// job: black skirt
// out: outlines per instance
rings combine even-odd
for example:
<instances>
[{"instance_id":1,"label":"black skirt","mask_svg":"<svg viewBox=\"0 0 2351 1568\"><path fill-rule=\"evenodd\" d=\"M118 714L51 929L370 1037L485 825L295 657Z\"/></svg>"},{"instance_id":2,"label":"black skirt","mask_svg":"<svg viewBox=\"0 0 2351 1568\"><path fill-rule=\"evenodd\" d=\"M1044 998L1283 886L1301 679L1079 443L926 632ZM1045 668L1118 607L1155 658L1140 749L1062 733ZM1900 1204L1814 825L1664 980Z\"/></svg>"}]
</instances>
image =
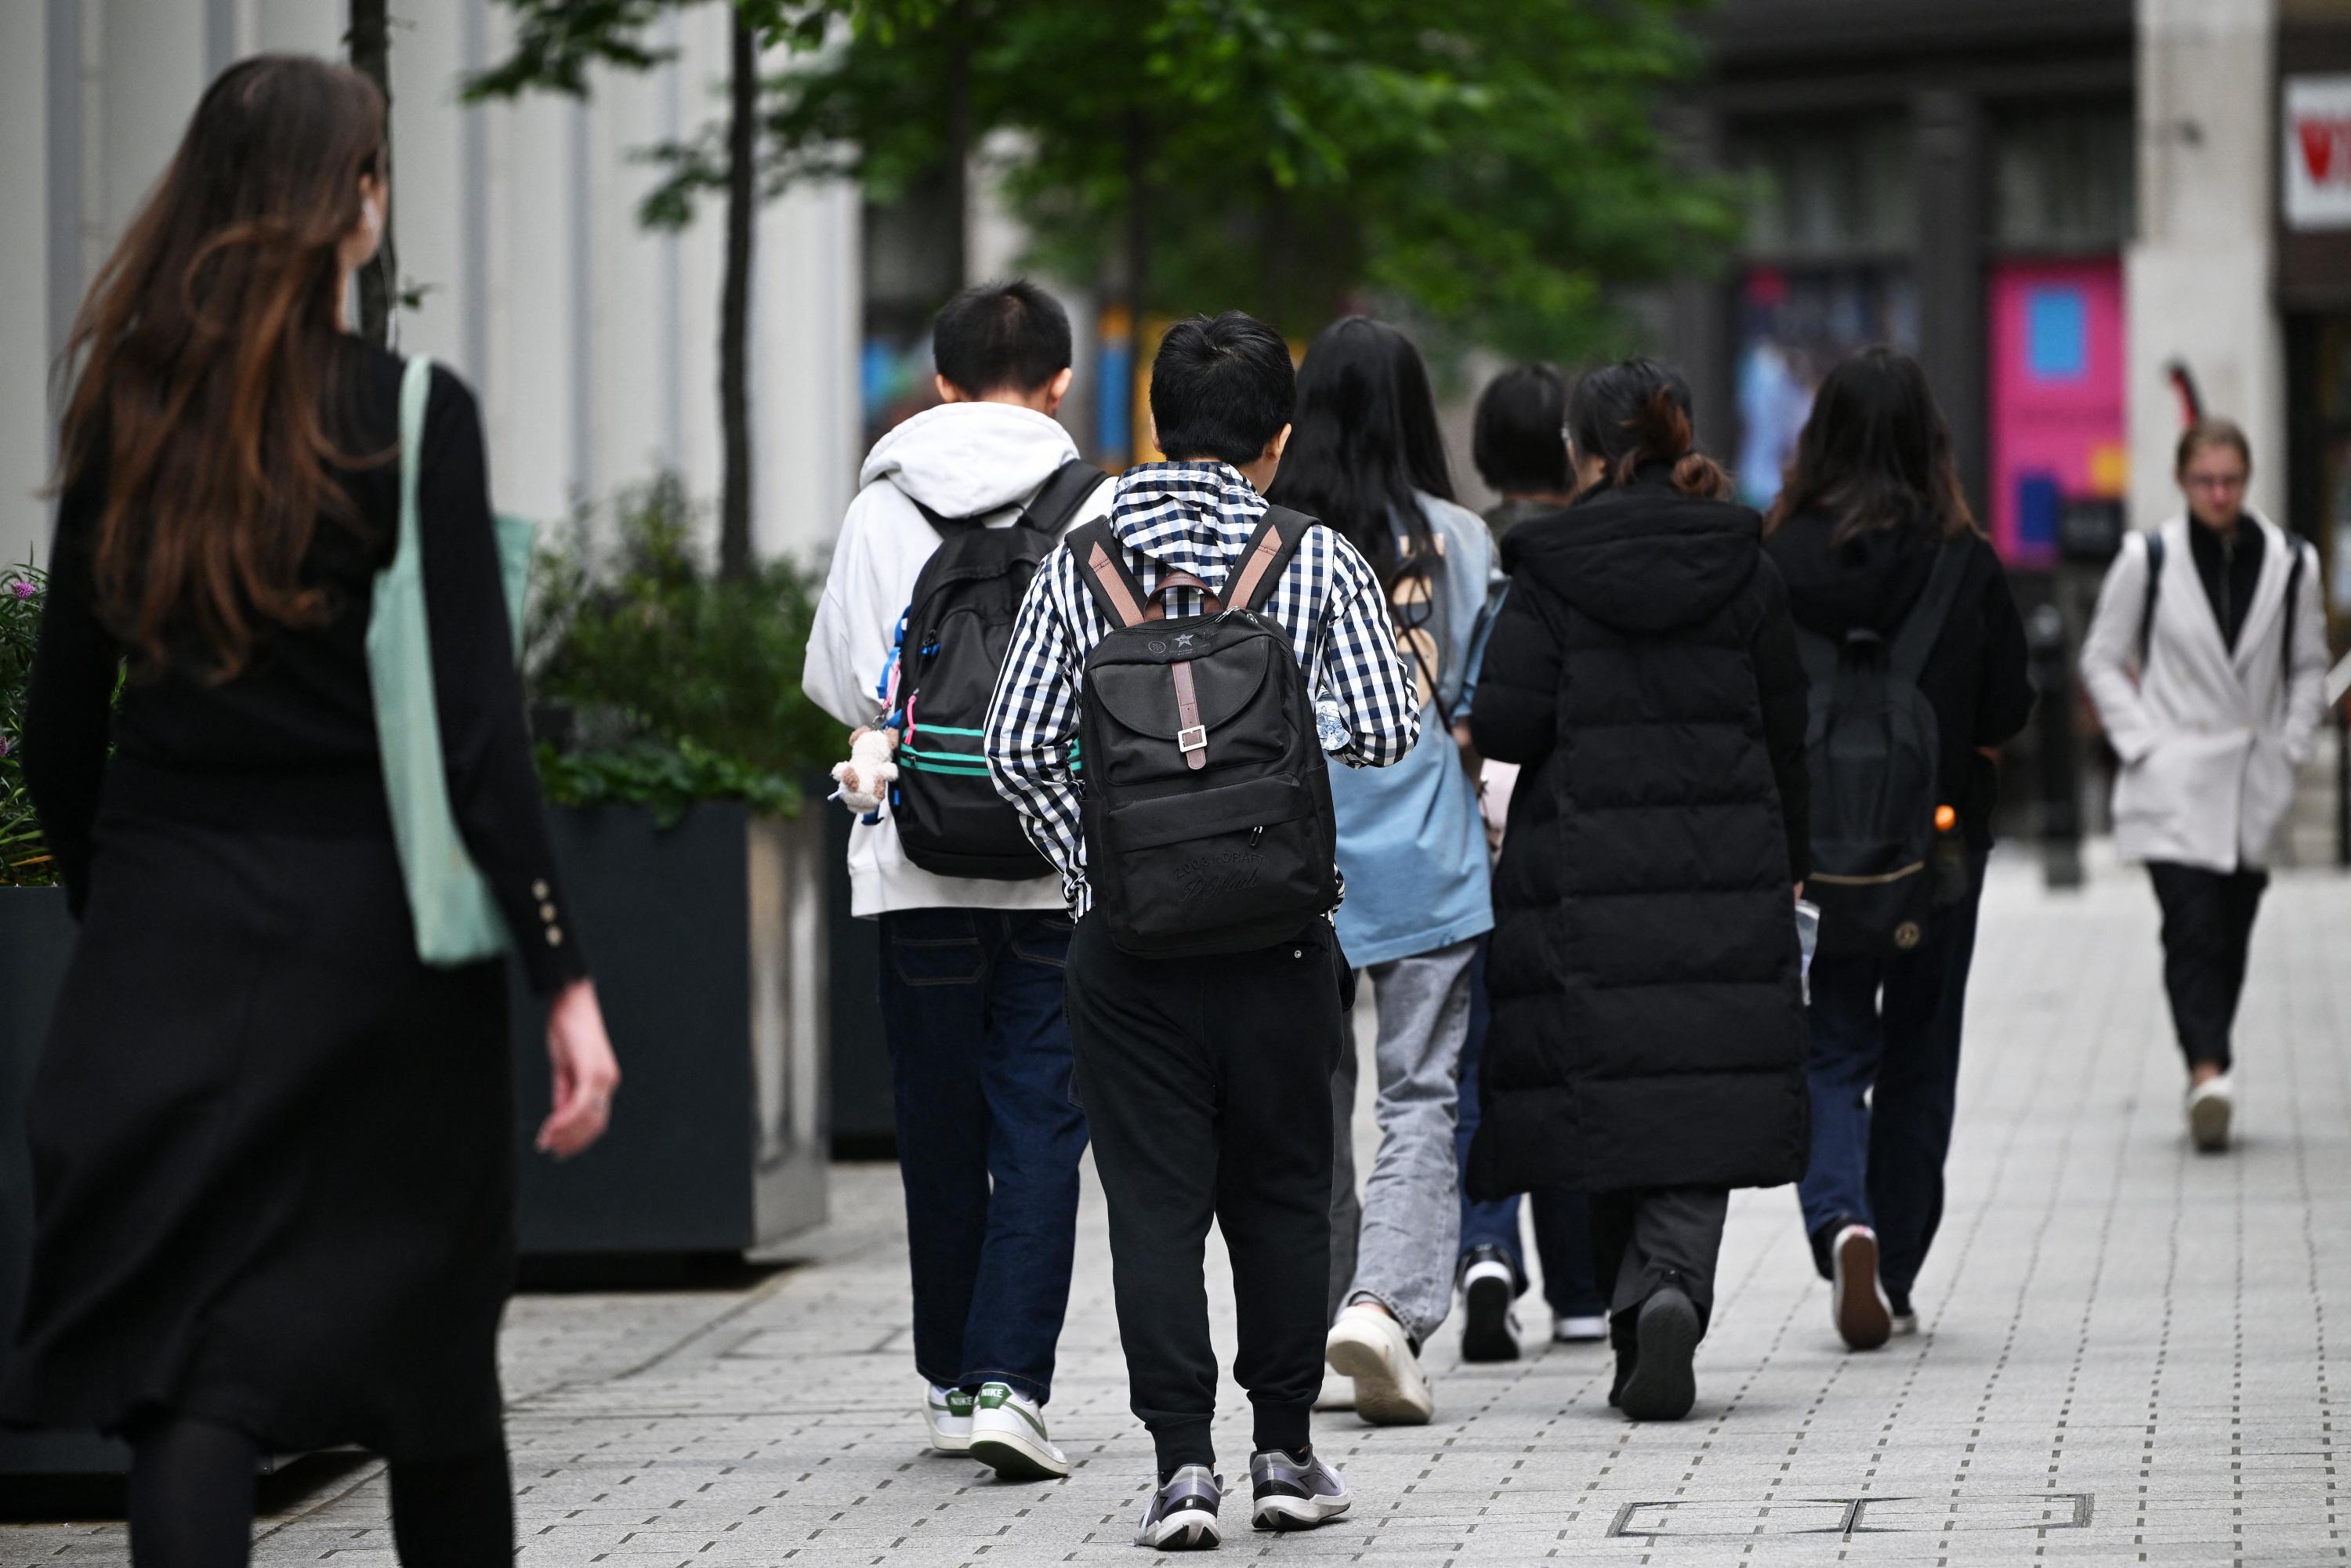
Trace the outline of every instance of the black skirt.
<instances>
[{"instance_id":1,"label":"black skirt","mask_svg":"<svg viewBox=\"0 0 2351 1568\"><path fill-rule=\"evenodd\" d=\"M501 1442L496 1335L513 1272L512 1095L503 963L435 971L421 966L389 836L279 836L110 810L101 819L84 924L29 1103L37 1229L27 1301L0 1384L0 1421L125 1431L152 1411L191 1413L241 1428L277 1452L353 1444L398 1458L457 1458Z\"/></svg>"}]
</instances>

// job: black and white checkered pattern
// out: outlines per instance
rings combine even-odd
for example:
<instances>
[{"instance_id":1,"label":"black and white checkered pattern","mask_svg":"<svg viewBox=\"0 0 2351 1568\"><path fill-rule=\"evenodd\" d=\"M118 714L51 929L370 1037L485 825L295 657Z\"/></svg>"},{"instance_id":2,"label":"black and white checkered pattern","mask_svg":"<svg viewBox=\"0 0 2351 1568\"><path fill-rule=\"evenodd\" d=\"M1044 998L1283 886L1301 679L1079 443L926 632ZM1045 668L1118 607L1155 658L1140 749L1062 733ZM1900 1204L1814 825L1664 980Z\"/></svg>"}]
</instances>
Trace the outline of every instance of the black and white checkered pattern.
<instances>
[{"instance_id":1,"label":"black and white checkered pattern","mask_svg":"<svg viewBox=\"0 0 2351 1568\"><path fill-rule=\"evenodd\" d=\"M1065 544L1043 562L1024 601L987 720L986 751L997 789L1019 810L1029 837L1060 871L1073 918L1091 907L1077 785L1069 762L1070 743L1079 729L1082 660L1111 628ZM1286 633L1316 700L1336 699L1351 734L1334 758L1353 767L1387 766L1405 758L1418 739L1421 705L1408 669L1400 658L1384 594L1368 562L1337 532L1318 524L1307 533L1264 609ZM1267 507L1240 472L1223 462L1148 464L1131 470L1120 480L1111 517L1127 565L1147 594L1172 570L1189 572L1219 594ZM1201 613L1199 590L1176 589L1170 616Z\"/></svg>"}]
</instances>

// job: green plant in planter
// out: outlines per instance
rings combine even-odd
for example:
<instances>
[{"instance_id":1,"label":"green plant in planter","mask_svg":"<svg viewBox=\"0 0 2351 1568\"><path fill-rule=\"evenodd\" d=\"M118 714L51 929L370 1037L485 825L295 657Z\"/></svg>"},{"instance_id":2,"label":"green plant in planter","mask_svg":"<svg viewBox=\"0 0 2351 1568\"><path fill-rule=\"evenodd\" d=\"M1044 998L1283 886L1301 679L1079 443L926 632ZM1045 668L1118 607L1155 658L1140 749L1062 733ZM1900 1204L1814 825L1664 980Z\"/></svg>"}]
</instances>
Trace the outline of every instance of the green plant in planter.
<instances>
[{"instance_id":1,"label":"green plant in planter","mask_svg":"<svg viewBox=\"0 0 2351 1568\"><path fill-rule=\"evenodd\" d=\"M542 779L549 800L560 804L638 802L672 823L697 800L740 800L764 810L793 815L801 802L799 777L838 759L844 741L840 725L808 700L800 687L804 652L820 585L789 562L766 563L737 578L713 571L695 543L695 511L679 479L666 475L621 496L618 541L601 553L590 549L584 516L563 547L541 553L527 623L527 663L535 708L568 710L569 735L546 737L538 749Z\"/></svg>"},{"instance_id":2,"label":"green plant in planter","mask_svg":"<svg viewBox=\"0 0 2351 1568\"><path fill-rule=\"evenodd\" d=\"M0 571L0 885L47 886L56 882L56 873L25 785L19 741L47 583L45 575L28 564Z\"/></svg>"}]
</instances>

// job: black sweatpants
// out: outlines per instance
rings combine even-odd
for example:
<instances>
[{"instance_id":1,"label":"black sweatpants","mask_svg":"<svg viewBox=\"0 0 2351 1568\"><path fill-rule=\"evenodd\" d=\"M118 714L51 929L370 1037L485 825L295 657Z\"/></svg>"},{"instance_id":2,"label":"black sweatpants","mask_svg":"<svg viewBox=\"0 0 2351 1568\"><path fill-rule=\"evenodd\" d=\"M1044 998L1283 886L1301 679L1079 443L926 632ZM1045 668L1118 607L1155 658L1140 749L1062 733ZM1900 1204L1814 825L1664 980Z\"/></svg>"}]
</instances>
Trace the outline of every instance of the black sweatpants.
<instances>
[{"instance_id":1,"label":"black sweatpants","mask_svg":"<svg viewBox=\"0 0 2351 1568\"><path fill-rule=\"evenodd\" d=\"M1071 944L1066 993L1079 1095L1092 1129L1097 1168L1106 1192L1115 1301L1134 1412L1153 1435L1161 1469L1215 1461L1210 1428L1218 1382L1202 1272L1210 1219L1221 1228L1231 1260L1238 1322L1234 1375L1253 1401L1256 1448L1303 1449L1322 1378L1332 1153L1330 1085L1343 1040L1335 936L1320 919L1295 940L1249 953L1156 961L1120 952L1099 915L1081 918Z\"/></svg>"},{"instance_id":2,"label":"black sweatpants","mask_svg":"<svg viewBox=\"0 0 2351 1568\"><path fill-rule=\"evenodd\" d=\"M2190 1068L2209 1062L2227 1072L2232 1062L2231 1032L2247 971L2251 934L2268 880L2267 873L2256 869L2225 873L2170 862L2149 862L2148 869L2162 911L2166 983L2179 1041Z\"/></svg>"},{"instance_id":3,"label":"black sweatpants","mask_svg":"<svg viewBox=\"0 0 2351 1568\"><path fill-rule=\"evenodd\" d=\"M1721 1188L1677 1187L1595 1193L1589 1197L1590 1227L1596 1284L1613 1313L1630 1314L1667 1282L1677 1284L1698 1310L1702 1325L1709 1320L1719 1248L1727 1216L1729 1192Z\"/></svg>"}]
</instances>

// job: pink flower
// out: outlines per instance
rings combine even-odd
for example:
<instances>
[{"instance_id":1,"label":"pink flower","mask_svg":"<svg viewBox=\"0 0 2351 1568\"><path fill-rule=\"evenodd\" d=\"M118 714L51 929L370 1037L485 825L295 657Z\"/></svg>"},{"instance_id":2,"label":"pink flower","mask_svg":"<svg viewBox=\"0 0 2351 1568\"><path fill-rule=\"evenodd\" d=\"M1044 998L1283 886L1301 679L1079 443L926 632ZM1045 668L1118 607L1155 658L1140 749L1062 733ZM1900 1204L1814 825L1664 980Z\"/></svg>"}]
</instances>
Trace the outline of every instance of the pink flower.
<instances>
[{"instance_id":1,"label":"pink flower","mask_svg":"<svg viewBox=\"0 0 2351 1568\"><path fill-rule=\"evenodd\" d=\"M10 585L19 601L26 601L34 597L37 591L36 586L30 581L23 579L16 579Z\"/></svg>"}]
</instances>

